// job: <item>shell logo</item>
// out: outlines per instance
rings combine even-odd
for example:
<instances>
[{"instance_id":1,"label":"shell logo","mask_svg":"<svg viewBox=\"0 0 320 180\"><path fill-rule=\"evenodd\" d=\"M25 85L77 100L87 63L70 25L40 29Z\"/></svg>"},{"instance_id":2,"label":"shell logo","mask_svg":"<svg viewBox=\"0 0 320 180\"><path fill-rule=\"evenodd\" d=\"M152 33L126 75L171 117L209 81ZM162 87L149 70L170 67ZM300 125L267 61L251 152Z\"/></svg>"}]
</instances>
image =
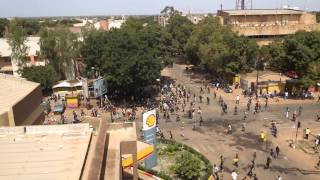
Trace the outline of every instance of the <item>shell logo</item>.
<instances>
[{"instance_id":1,"label":"shell logo","mask_svg":"<svg viewBox=\"0 0 320 180\"><path fill-rule=\"evenodd\" d=\"M146 124L149 126L147 127L151 127L154 126L156 119L154 115L152 114L150 115L149 115L146 121Z\"/></svg>"}]
</instances>

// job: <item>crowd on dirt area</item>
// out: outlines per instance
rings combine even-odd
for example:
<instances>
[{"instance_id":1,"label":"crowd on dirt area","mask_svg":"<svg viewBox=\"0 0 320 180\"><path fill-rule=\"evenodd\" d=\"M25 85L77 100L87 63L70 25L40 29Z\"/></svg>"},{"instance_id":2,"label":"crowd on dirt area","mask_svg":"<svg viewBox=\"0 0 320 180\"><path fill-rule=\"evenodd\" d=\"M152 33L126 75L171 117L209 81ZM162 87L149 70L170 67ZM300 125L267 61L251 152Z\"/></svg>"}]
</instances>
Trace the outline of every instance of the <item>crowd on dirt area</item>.
<instances>
[{"instance_id":1,"label":"crowd on dirt area","mask_svg":"<svg viewBox=\"0 0 320 180\"><path fill-rule=\"evenodd\" d=\"M240 102L240 96L236 95L233 108L228 111L228 104L220 94L218 98L217 92L219 88L219 83L215 84L212 92L209 84L205 84L199 88L199 93L195 93L185 86L181 84L170 83L168 84L164 84L161 89L159 107L159 116L167 123L173 121L180 122L180 136L184 137L185 125L184 119L188 119L193 123L192 130L194 130L198 127L202 127L204 122L203 113L201 107L204 105L210 105L212 98L217 101L221 108L221 115L225 115L228 113L232 113L237 116ZM245 96L246 108L243 112L243 116L241 126L241 131L246 132L246 121L249 116L253 116L262 111L269 111L269 100L270 96L264 96L260 98L256 98L254 93ZM265 158L265 170L270 168L272 161L276 161L281 154L279 146L271 147L271 142L267 140L267 132L261 130L259 137L257 140L262 146L266 145L266 148L269 148L269 152ZM294 122L296 122L297 128L301 128L301 123L297 117L301 116L303 108L300 104L297 110L291 110L288 106L284 112L284 117ZM255 180L259 179L256 171L255 173L256 161L257 152L253 152L252 160L248 164L247 168L247 173L243 175L244 179L250 178ZM221 154L220 159L220 163L214 164L213 169L213 179L222 179L223 174L225 157ZM240 155L236 153L233 159L233 163L235 170L232 171L231 178L235 180L239 175L236 168L239 168ZM272 120L270 124L270 133L276 138L278 133L277 122ZM232 134L234 130L233 124L227 123L224 130L225 134ZM311 133L310 128L304 128L304 138L308 140ZM320 136L316 136L314 147L320 147ZM158 135L162 138L166 138L163 131L158 128ZM168 135L170 139L174 139L172 132L169 130ZM316 167L320 167L320 155ZM280 180L283 179L279 174L275 179ZM289 146L294 146L293 141ZM229 102L230 107L232 103ZM287 98L285 95L283 98Z\"/></svg>"}]
</instances>

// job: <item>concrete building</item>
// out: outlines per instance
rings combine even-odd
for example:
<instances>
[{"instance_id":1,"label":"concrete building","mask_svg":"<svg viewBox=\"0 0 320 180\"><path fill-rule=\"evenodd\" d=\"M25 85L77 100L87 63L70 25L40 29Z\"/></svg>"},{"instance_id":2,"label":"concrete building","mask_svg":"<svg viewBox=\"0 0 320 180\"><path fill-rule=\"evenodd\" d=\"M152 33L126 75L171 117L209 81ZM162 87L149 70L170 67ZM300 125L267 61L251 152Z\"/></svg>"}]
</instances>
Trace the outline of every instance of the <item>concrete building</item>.
<instances>
[{"instance_id":1,"label":"concrete building","mask_svg":"<svg viewBox=\"0 0 320 180\"><path fill-rule=\"evenodd\" d=\"M81 177L89 145L91 141L92 129L90 129L89 124L77 124L75 125L58 125L44 126L45 125L36 126L0 127L0 142L1 146L0 155L0 175L1 179L13 179L20 180L24 179L69 180L76 180L81 179Z\"/></svg>"},{"instance_id":2,"label":"concrete building","mask_svg":"<svg viewBox=\"0 0 320 180\"><path fill-rule=\"evenodd\" d=\"M102 180L139 179L147 180L156 178L148 176L142 171L137 171L137 161L142 160L154 151L153 146L137 140L136 128L135 123L116 123L108 124L107 121L97 118L93 118L92 120L99 122L92 126L87 123L59 125L44 125L28 126L6 127L0 127L0 141L1 147L0 152L0 177L6 177L6 179L60 179L77 180L81 179L86 180Z\"/></svg>"},{"instance_id":3,"label":"concrete building","mask_svg":"<svg viewBox=\"0 0 320 180\"><path fill-rule=\"evenodd\" d=\"M7 39L3 38L0 38L0 73L12 74L15 76L19 76L18 72L17 72L19 68L17 60L12 57L12 51ZM38 56L40 49L39 43L40 37L27 37L25 43L27 47L27 53L28 59L26 64L27 66L36 65L45 65L45 61L39 61Z\"/></svg>"},{"instance_id":4,"label":"concrete building","mask_svg":"<svg viewBox=\"0 0 320 180\"><path fill-rule=\"evenodd\" d=\"M25 125L40 124L44 121L44 117L43 110L40 106L42 99L42 94L40 84L28 81L24 79L15 77L11 75L4 74L0 74L0 126L8 126Z\"/></svg>"},{"instance_id":5,"label":"concrete building","mask_svg":"<svg viewBox=\"0 0 320 180\"><path fill-rule=\"evenodd\" d=\"M316 21L316 15L314 14L298 10L286 9L251 9L249 10L219 10L217 14L222 24L231 27L233 31L237 32L242 35L258 38L272 38L287 35L293 34L301 30L309 31L320 30L320 25Z\"/></svg>"}]
</instances>

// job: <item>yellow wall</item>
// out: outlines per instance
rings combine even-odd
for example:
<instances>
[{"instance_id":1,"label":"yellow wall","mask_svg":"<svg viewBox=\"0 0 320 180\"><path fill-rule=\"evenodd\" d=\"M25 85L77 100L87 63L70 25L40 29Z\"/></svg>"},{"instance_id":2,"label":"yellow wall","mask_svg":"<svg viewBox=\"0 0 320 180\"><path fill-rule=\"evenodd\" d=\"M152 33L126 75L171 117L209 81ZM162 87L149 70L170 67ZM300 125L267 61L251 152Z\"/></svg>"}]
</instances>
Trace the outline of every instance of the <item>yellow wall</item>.
<instances>
[{"instance_id":1,"label":"yellow wall","mask_svg":"<svg viewBox=\"0 0 320 180\"><path fill-rule=\"evenodd\" d=\"M285 84L281 83L271 83L267 86L265 86L258 88L262 90L258 92L262 92L262 94L266 94L267 92L267 88L269 93L274 93L275 89L277 92L277 93L281 93L279 92L283 93L284 92L284 88Z\"/></svg>"}]
</instances>

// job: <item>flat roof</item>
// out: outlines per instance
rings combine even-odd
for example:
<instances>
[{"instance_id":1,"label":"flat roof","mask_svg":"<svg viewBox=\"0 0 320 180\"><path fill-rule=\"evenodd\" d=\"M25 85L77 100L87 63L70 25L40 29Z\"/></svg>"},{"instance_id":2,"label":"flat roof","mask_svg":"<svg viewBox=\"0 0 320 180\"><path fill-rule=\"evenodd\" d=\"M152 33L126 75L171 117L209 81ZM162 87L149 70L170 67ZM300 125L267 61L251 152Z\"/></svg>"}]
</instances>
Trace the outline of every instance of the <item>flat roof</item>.
<instances>
[{"instance_id":1,"label":"flat roof","mask_svg":"<svg viewBox=\"0 0 320 180\"><path fill-rule=\"evenodd\" d=\"M232 16L245 15L272 15L289 14L302 14L305 12L300 10L282 9L248 9L244 10L223 10L221 11L227 13Z\"/></svg>"},{"instance_id":2,"label":"flat roof","mask_svg":"<svg viewBox=\"0 0 320 180\"><path fill-rule=\"evenodd\" d=\"M28 81L22 78L14 77L13 75L3 74L0 73L0 114L1 114L8 111L11 107L22 99L30 93L40 85L39 83L35 83L30 81Z\"/></svg>"},{"instance_id":3,"label":"flat roof","mask_svg":"<svg viewBox=\"0 0 320 180\"><path fill-rule=\"evenodd\" d=\"M40 37L32 36L30 36L26 38L25 45L28 47L27 52L29 56L34 55L32 56L37 56L37 51L40 51L40 44L39 46ZM5 38L0 38L0 56L6 57L11 56L12 52L12 51L7 39Z\"/></svg>"},{"instance_id":4,"label":"flat roof","mask_svg":"<svg viewBox=\"0 0 320 180\"><path fill-rule=\"evenodd\" d=\"M272 82L280 81L280 80L284 82L287 80L292 79L282 74L280 76L280 73L269 71L259 71L259 82L261 82L274 81ZM253 72L241 75L242 78L250 82L254 82L256 81L256 77L257 73L258 72L254 71Z\"/></svg>"},{"instance_id":5,"label":"flat roof","mask_svg":"<svg viewBox=\"0 0 320 180\"><path fill-rule=\"evenodd\" d=\"M52 180L63 179L76 180L80 179L82 169L90 140L91 134L92 132L89 127L89 124L70 124L68 125L32 126L0 127L0 179L15 179Z\"/></svg>"}]
</instances>

